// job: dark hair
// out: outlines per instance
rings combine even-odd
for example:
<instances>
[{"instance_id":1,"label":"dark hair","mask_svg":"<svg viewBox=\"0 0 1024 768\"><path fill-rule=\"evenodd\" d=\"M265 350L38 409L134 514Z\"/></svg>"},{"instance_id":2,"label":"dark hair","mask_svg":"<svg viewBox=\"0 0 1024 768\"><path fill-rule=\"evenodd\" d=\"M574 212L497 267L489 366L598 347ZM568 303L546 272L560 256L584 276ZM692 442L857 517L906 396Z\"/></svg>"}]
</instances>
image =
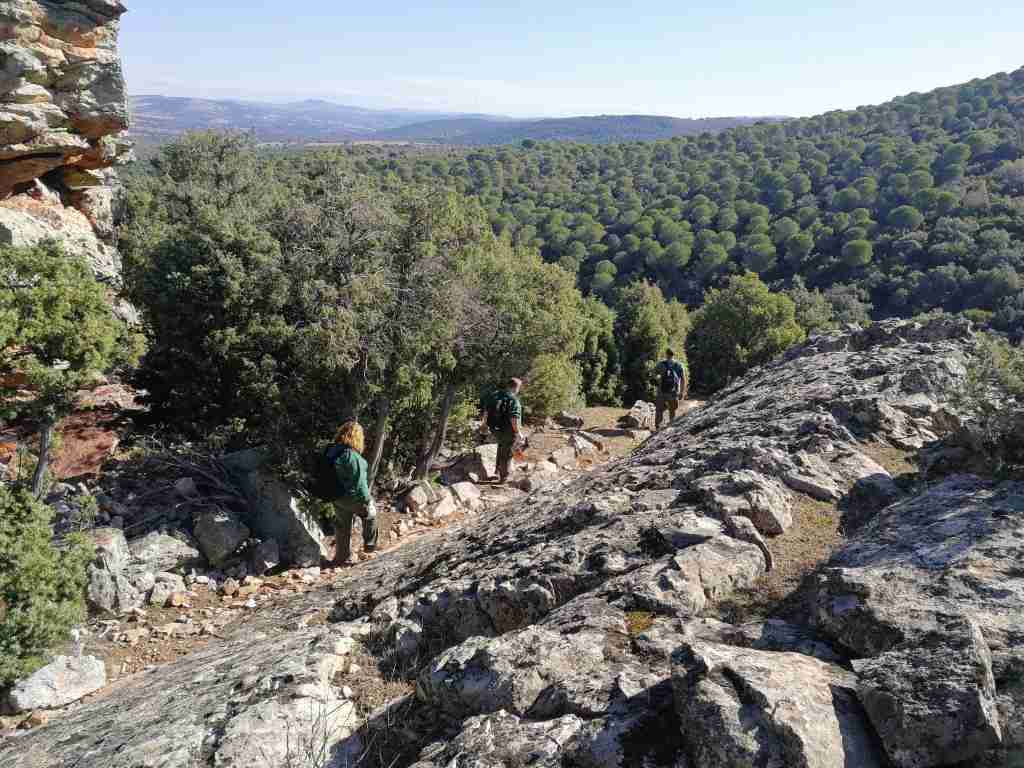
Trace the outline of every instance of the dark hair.
<instances>
[{"instance_id":1,"label":"dark hair","mask_svg":"<svg viewBox=\"0 0 1024 768\"><path fill-rule=\"evenodd\" d=\"M674 357L674 351L671 349L667 349L666 351L666 355L669 359Z\"/></svg>"}]
</instances>

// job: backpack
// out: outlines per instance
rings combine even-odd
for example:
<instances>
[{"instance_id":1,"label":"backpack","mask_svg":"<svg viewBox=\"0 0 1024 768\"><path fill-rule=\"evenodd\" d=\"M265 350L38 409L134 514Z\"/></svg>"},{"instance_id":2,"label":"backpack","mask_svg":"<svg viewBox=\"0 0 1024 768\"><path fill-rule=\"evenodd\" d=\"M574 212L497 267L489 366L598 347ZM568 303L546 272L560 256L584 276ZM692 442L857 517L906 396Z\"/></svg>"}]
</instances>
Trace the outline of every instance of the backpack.
<instances>
[{"instance_id":1,"label":"backpack","mask_svg":"<svg viewBox=\"0 0 1024 768\"><path fill-rule=\"evenodd\" d=\"M312 496L320 500L329 502L334 501L343 496L345 492L340 486L336 472L335 463L339 454L334 451L335 446L331 445L326 448L316 456L312 485L310 489Z\"/></svg>"},{"instance_id":2,"label":"backpack","mask_svg":"<svg viewBox=\"0 0 1024 768\"><path fill-rule=\"evenodd\" d=\"M674 366L668 364L664 364L660 382L660 393L668 395L675 395L679 393L682 381L680 376Z\"/></svg>"},{"instance_id":3,"label":"backpack","mask_svg":"<svg viewBox=\"0 0 1024 768\"><path fill-rule=\"evenodd\" d=\"M493 432L509 432L512 428L512 422L514 407L514 399L509 393L500 393L493 398L489 406L487 413L487 421L488 425Z\"/></svg>"}]
</instances>

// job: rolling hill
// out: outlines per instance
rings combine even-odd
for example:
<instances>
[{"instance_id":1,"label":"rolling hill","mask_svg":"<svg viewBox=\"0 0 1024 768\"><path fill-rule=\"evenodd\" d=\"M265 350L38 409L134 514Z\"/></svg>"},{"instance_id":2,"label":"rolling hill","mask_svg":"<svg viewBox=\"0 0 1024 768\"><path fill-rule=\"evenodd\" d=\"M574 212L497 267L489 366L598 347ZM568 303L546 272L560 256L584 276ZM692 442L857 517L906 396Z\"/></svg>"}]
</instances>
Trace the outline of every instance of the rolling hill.
<instances>
[{"instance_id":1,"label":"rolling hill","mask_svg":"<svg viewBox=\"0 0 1024 768\"><path fill-rule=\"evenodd\" d=\"M753 124L762 118L740 117L689 119L641 115L603 115L552 119L522 120L490 115L439 113L404 110L376 110L340 105L319 99L283 104L143 95L131 98L134 138L144 144L162 143L190 130L218 129L252 131L263 142L322 143L361 141L401 142L475 146L519 143L526 139L594 143L662 139L718 131L737 126Z\"/></svg>"},{"instance_id":2,"label":"rolling hill","mask_svg":"<svg viewBox=\"0 0 1024 768\"><path fill-rule=\"evenodd\" d=\"M767 118L734 117L691 119L642 115L603 115L597 116L528 120L447 119L424 122L382 131L377 134L380 139L450 144L475 145L495 145L519 143L524 140L551 141L571 141L587 143L605 143L654 140L719 131L734 127L753 124Z\"/></svg>"},{"instance_id":3,"label":"rolling hill","mask_svg":"<svg viewBox=\"0 0 1024 768\"><path fill-rule=\"evenodd\" d=\"M142 95L130 98L133 136L144 143L161 143L190 130L216 129L254 131L261 141L314 142L340 142L374 138L376 133L424 121L455 117L449 113L397 110L374 110L336 104L321 100L311 100L282 104L242 101Z\"/></svg>"}]
</instances>

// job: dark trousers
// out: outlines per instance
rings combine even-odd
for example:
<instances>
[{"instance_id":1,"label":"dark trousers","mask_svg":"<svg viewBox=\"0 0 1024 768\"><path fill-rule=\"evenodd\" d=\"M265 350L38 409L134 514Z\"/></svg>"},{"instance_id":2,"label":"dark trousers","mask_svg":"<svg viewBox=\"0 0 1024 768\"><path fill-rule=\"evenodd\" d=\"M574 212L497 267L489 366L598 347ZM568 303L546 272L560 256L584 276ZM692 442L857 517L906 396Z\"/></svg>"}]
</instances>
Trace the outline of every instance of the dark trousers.
<instances>
[{"instance_id":1,"label":"dark trousers","mask_svg":"<svg viewBox=\"0 0 1024 768\"><path fill-rule=\"evenodd\" d=\"M510 473L511 464L513 456L513 450L515 442L515 435L511 433L497 433L497 439L498 445L496 467L499 479L503 481L507 479Z\"/></svg>"},{"instance_id":2,"label":"dark trousers","mask_svg":"<svg viewBox=\"0 0 1024 768\"><path fill-rule=\"evenodd\" d=\"M378 533L377 514L375 505L366 505L346 500L335 501L335 563L346 563L351 557L351 541L353 518L357 516L361 518L364 547L364 551L372 551L376 549L378 542Z\"/></svg>"},{"instance_id":3,"label":"dark trousers","mask_svg":"<svg viewBox=\"0 0 1024 768\"><path fill-rule=\"evenodd\" d=\"M656 428L660 430L665 412L668 409L669 417L669 423L675 420L679 404L679 400L678 396L659 394L656 401Z\"/></svg>"}]
</instances>

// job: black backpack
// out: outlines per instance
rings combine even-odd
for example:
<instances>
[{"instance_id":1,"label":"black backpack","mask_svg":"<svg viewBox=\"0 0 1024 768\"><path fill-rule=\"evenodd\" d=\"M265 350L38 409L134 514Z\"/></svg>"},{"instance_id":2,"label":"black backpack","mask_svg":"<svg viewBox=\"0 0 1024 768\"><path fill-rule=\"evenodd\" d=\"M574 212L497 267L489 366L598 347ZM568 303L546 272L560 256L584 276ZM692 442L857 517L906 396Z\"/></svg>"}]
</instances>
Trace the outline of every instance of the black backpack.
<instances>
[{"instance_id":1,"label":"black backpack","mask_svg":"<svg viewBox=\"0 0 1024 768\"><path fill-rule=\"evenodd\" d=\"M487 423L491 430L495 432L506 432L511 431L514 406L514 398L505 392L496 396L492 401L488 410L487 417Z\"/></svg>"},{"instance_id":2,"label":"black backpack","mask_svg":"<svg viewBox=\"0 0 1024 768\"><path fill-rule=\"evenodd\" d=\"M680 391L681 379L678 373L673 366L665 365L662 372L660 386L660 390L662 394L676 394Z\"/></svg>"},{"instance_id":3,"label":"black backpack","mask_svg":"<svg viewBox=\"0 0 1024 768\"><path fill-rule=\"evenodd\" d=\"M338 481L335 464L339 454L335 451L333 445L326 448L316 456L312 485L310 489L312 496L320 500L329 502L334 501L345 494Z\"/></svg>"}]
</instances>

